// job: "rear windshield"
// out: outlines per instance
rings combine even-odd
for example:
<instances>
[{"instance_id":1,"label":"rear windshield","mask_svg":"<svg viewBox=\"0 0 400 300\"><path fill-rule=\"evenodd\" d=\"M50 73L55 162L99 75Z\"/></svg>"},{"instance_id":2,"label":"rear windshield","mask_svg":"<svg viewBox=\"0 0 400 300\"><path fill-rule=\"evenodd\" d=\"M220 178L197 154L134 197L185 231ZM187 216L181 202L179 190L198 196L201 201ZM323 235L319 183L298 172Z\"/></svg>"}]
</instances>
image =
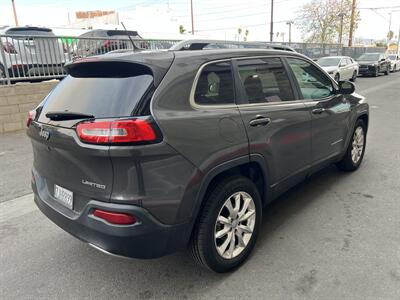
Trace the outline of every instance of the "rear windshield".
<instances>
[{"instance_id":1,"label":"rear windshield","mask_svg":"<svg viewBox=\"0 0 400 300\"><path fill-rule=\"evenodd\" d=\"M60 82L47 98L38 121L47 123L50 120L44 115L48 112L67 112L80 113L92 115L96 118L123 117L131 116L133 111L142 98L146 95L146 93L153 84L153 76L149 74L144 74L135 76L120 78L114 78L100 77L96 78L90 77L73 77L70 75Z\"/></svg>"},{"instance_id":2,"label":"rear windshield","mask_svg":"<svg viewBox=\"0 0 400 300\"><path fill-rule=\"evenodd\" d=\"M326 58L321 58L317 60L317 63L321 66L325 67L332 66L337 66L339 63L341 59L342 58L336 58L324 57Z\"/></svg>"},{"instance_id":3,"label":"rear windshield","mask_svg":"<svg viewBox=\"0 0 400 300\"><path fill-rule=\"evenodd\" d=\"M45 28L39 28L34 27L30 28L11 28L6 31L6 34L11 35L16 35L35 36L54 36L54 34L51 29Z\"/></svg>"}]
</instances>

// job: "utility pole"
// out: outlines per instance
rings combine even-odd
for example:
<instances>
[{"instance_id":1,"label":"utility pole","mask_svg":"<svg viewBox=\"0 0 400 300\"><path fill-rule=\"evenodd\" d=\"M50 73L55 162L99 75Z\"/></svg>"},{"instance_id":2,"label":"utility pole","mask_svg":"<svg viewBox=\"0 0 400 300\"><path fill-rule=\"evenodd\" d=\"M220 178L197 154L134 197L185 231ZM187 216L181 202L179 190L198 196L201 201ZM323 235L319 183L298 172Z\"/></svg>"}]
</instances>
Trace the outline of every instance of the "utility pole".
<instances>
[{"instance_id":1,"label":"utility pole","mask_svg":"<svg viewBox=\"0 0 400 300\"><path fill-rule=\"evenodd\" d=\"M390 39L389 39L391 28L392 12L391 13L390 11L389 16L389 28L387 36L387 42L389 45Z\"/></svg>"},{"instance_id":2,"label":"utility pole","mask_svg":"<svg viewBox=\"0 0 400 300\"><path fill-rule=\"evenodd\" d=\"M399 50L400 42L400 25L399 28L398 38L397 45L397 54L400 54L400 48Z\"/></svg>"},{"instance_id":3,"label":"utility pole","mask_svg":"<svg viewBox=\"0 0 400 300\"><path fill-rule=\"evenodd\" d=\"M193 9L193 0L190 1L191 9L191 23L192 35L194 35L194 24Z\"/></svg>"},{"instance_id":4,"label":"utility pole","mask_svg":"<svg viewBox=\"0 0 400 300\"><path fill-rule=\"evenodd\" d=\"M354 22L356 10L356 0L353 0L352 3L351 17L350 26L349 39L348 46L350 47L352 46L353 34L354 26Z\"/></svg>"},{"instance_id":5,"label":"utility pole","mask_svg":"<svg viewBox=\"0 0 400 300\"><path fill-rule=\"evenodd\" d=\"M15 4L14 0L11 0L13 8L14 17L15 21L15 25L18 26L19 26L18 21L16 10Z\"/></svg>"},{"instance_id":6,"label":"utility pole","mask_svg":"<svg viewBox=\"0 0 400 300\"><path fill-rule=\"evenodd\" d=\"M340 27L339 38L339 42L340 46L342 44L343 28L343 21L345 14L346 13L341 12L343 13L339 13L338 15L340 18Z\"/></svg>"},{"instance_id":7,"label":"utility pole","mask_svg":"<svg viewBox=\"0 0 400 300\"><path fill-rule=\"evenodd\" d=\"M295 23L291 20L286 23L289 27L289 45L291 42L291 27L292 29L291 25Z\"/></svg>"},{"instance_id":8,"label":"utility pole","mask_svg":"<svg viewBox=\"0 0 400 300\"><path fill-rule=\"evenodd\" d=\"M270 28L270 42L274 41L273 40L273 16L274 4L274 0L271 0L271 13Z\"/></svg>"}]
</instances>

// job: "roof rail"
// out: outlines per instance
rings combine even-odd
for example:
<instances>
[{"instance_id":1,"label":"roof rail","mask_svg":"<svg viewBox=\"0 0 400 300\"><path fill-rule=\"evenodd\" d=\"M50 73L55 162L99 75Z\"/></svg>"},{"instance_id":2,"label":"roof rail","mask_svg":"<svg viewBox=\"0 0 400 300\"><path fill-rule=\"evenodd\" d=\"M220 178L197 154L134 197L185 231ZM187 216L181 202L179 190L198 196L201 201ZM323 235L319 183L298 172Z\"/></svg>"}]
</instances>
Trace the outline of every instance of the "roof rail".
<instances>
[{"instance_id":1,"label":"roof rail","mask_svg":"<svg viewBox=\"0 0 400 300\"><path fill-rule=\"evenodd\" d=\"M278 44L266 42L250 42L230 41L220 40L198 39L190 39L179 42L170 48L170 50L181 51L201 50L208 49L267 49L282 50L286 51L297 52L292 48L282 44Z\"/></svg>"}]
</instances>

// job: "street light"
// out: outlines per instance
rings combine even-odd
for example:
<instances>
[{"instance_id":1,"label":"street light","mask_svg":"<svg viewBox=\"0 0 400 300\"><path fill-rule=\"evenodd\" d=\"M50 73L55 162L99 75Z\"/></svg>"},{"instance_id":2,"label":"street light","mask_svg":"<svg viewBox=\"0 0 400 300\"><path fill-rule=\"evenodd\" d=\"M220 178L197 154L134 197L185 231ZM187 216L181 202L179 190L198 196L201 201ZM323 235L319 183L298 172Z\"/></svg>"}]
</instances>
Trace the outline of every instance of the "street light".
<instances>
[{"instance_id":1,"label":"street light","mask_svg":"<svg viewBox=\"0 0 400 300\"><path fill-rule=\"evenodd\" d=\"M293 24L295 23L291 20L285 23L289 26L289 45L291 42L291 28L292 24Z\"/></svg>"}]
</instances>

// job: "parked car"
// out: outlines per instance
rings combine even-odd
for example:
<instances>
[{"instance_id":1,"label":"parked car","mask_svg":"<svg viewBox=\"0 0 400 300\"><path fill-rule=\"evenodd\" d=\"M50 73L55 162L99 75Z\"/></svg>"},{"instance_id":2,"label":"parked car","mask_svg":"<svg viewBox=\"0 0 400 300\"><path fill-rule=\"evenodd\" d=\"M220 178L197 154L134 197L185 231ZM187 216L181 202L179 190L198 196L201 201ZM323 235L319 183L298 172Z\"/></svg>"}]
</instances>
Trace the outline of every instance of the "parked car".
<instances>
[{"instance_id":1,"label":"parked car","mask_svg":"<svg viewBox=\"0 0 400 300\"><path fill-rule=\"evenodd\" d=\"M358 75L359 70L359 66L357 62L355 62L352 58L345 56L331 56L327 57L323 57L317 60L317 63L330 75L338 82L341 80L348 80L355 81Z\"/></svg>"},{"instance_id":2,"label":"parked car","mask_svg":"<svg viewBox=\"0 0 400 300\"><path fill-rule=\"evenodd\" d=\"M359 64L359 74L362 75L372 75L376 77L380 74L378 73L384 73L385 75L389 75L390 71L390 61L385 53L364 53L356 60Z\"/></svg>"},{"instance_id":3,"label":"parked car","mask_svg":"<svg viewBox=\"0 0 400 300\"><path fill-rule=\"evenodd\" d=\"M154 258L189 247L195 259L201 264L217 272L228 272L243 263L252 251L261 228L262 208L290 188L321 168L335 162L341 170L354 171L359 167L364 155L369 117L369 107L364 98L354 92L354 84L347 81L337 83L310 59L293 51L242 49L140 52L103 55L67 64L68 75L29 116L27 133L32 142L34 159L32 174L32 187L36 204L47 217L68 232L103 252L138 258Z\"/></svg>"},{"instance_id":4,"label":"parked car","mask_svg":"<svg viewBox=\"0 0 400 300\"><path fill-rule=\"evenodd\" d=\"M84 57L108 53L108 52L116 50L127 49L140 49L144 47L145 42L141 41L142 37L138 33L137 31L111 30L96 29L85 33L79 36L79 40L76 47L74 51L75 56ZM134 42L134 44L130 41L129 36Z\"/></svg>"},{"instance_id":5,"label":"parked car","mask_svg":"<svg viewBox=\"0 0 400 300\"><path fill-rule=\"evenodd\" d=\"M66 61L65 58L63 45L57 39L51 29L42 27L31 27L27 26L17 27L11 27L7 26L0 29L0 35L3 35L0 40L4 55L0 55L0 75L4 80L7 70L11 78L25 78L40 75L65 75L63 66Z\"/></svg>"},{"instance_id":6,"label":"parked car","mask_svg":"<svg viewBox=\"0 0 400 300\"><path fill-rule=\"evenodd\" d=\"M388 57L390 61L390 71L392 72L396 72L400 70L400 60L399 55L395 54L389 54Z\"/></svg>"}]
</instances>

